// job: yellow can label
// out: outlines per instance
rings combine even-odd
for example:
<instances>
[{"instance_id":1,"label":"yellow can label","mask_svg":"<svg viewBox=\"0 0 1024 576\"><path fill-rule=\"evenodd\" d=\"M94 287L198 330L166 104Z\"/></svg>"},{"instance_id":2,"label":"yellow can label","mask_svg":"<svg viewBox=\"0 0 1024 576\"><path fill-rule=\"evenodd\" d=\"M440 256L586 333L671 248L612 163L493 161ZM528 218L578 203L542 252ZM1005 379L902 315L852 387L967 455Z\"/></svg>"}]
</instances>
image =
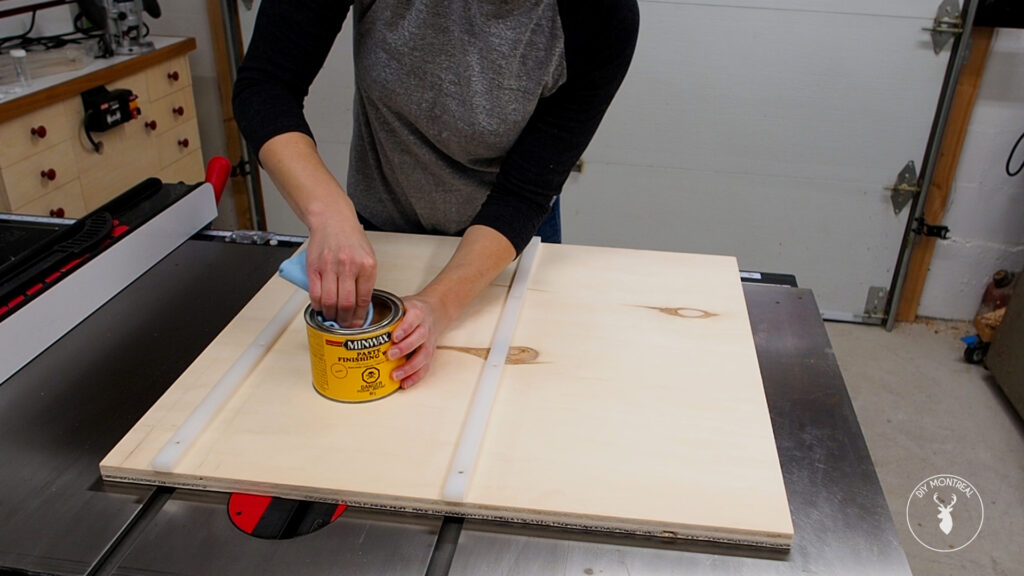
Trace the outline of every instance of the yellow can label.
<instances>
[{"instance_id":1,"label":"yellow can label","mask_svg":"<svg viewBox=\"0 0 1024 576\"><path fill-rule=\"evenodd\" d=\"M381 331L350 336L343 336L320 331L307 324L307 331L311 358L313 385L323 395L331 399L344 402L363 402L382 398L396 391L400 386L399 382L391 378L391 372L405 361L404 357L388 361L387 353L391 346L393 325Z\"/></svg>"}]
</instances>

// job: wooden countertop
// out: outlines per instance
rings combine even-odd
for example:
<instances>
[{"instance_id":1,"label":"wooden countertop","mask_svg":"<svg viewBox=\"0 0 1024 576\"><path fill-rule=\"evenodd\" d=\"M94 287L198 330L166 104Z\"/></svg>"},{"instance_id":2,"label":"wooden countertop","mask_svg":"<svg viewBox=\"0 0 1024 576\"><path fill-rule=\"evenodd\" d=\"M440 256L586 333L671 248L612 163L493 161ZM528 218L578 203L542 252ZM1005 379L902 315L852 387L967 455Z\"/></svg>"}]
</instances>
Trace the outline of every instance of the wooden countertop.
<instances>
[{"instance_id":1,"label":"wooden countertop","mask_svg":"<svg viewBox=\"0 0 1024 576\"><path fill-rule=\"evenodd\" d=\"M196 41L192 38L151 37L157 48L151 52L132 56L120 56L95 60L83 69L32 80L37 88L21 96L0 103L0 123L23 115L57 102L76 96L85 91L144 70L158 63L187 54L196 49Z\"/></svg>"}]
</instances>

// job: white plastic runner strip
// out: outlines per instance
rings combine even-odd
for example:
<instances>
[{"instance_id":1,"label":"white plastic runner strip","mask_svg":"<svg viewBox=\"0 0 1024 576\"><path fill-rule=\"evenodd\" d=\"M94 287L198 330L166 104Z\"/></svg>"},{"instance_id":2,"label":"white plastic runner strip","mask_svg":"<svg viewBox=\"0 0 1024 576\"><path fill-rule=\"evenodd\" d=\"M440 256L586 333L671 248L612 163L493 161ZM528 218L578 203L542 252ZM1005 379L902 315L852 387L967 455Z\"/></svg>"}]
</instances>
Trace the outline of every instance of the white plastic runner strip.
<instances>
[{"instance_id":1,"label":"white plastic runner strip","mask_svg":"<svg viewBox=\"0 0 1024 576\"><path fill-rule=\"evenodd\" d=\"M241 383L250 375L308 301L308 294L302 290L296 290L252 342L243 352L178 429L172 437L152 460L152 466L156 471L171 472L193 444L232 396Z\"/></svg>"},{"instance_id":2,"label":"white plastic runner strip","mask_svg":"<svg viewBox=\"0 0 1024 576\"><path fill-rule=\"evenodd\" d=\"M516 326L532 268L541 240L535 236L522 253L505 303L497 325L491 347L484 368L477 385L455 452L452 464L442 491L443 499L450 501L463 501L476 463L509 349L513 332Z\"/></svg>"}]
</instances>

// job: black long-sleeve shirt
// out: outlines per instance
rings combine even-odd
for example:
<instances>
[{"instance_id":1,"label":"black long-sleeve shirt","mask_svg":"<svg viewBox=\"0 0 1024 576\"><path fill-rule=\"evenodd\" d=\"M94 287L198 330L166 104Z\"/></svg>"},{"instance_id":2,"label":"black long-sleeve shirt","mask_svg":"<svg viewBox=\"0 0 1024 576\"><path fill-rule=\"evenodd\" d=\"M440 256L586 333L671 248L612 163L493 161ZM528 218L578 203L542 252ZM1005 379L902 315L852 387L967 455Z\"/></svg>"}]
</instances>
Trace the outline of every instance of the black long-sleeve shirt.
<instances>
[{"instance_id":1,"label":"black long-sleeve shirt","mask_svg":"<svg viewBox=\"0 0 1024 576\"><path fill-rule=\"evenodd\" d=\"M532 110L514 127L510 145L487 148L487 142L480 145L487 152L482 159L470 157L473 151L448 158L450 122L461 123L460 94L443 104L441 110L456 118L432 117L421 109L404 107L405 100L430 102L422 90L416 93L403 92L408 87L398 84L384 88L398 92L398 100L375 98L372 88L361 94L357 60L356 135L361 141L353 142L353 158L362 153L370 154L364 164L381 170L380 195L388 200L370 205L350 188L355 204L375 225L406 232L455 232L477 223L498 230L520 252L537 229L573 167L589 143L624 77L633 55L639 21L636 0L558 0L557 19L561 22L561 47L534 44L507 47L513 65L551 65L551 70L531 74L529 69L515 78L540 78L525 87L534 92L520 96ZM272 137L285 132L301 132L314 137L303 111L303 102L353 4L353 1L307 0L263 0L250 48L238 73L233 102L239 128L257 151ZM458 75L475 71L450 70L455 64L444 58L448 44L464 50L443 20L433 33L441 44L415 43L416 37L409 34L408 54L399 61L386 55L376 59L361 52L359 38L356 40L356 58L366 58L369 66L399 66L398 77L407 74L411 82L434 66L459 88ZM454 165L453 179L480 179L484 197L476 205L457 197L453 206L420 218L390 212L417 211L401 197L437 194L437 190L416 190L418 182L427 182L430 188L445 188L443 180ZM365 43L371 49L394 42L400 48L405 47L405 12L384 1L355 3L356 33L359 27L393 23L382 10L394 10L397 23L386 31L387 40ZM411 174L410 180L394 173L421 172L414 157L409 164L403 156L418 156L423 152L441 156L444 165L432 181L431 165L422 167L422 174ZM487 70L487 63L496 61L470 55L469 64L481 64L485 81L489 75L507 75L509 70ZM498 37L503 51L509 42L499 36L504 21L495 20L494 32L486 31L485 41ZM564 54L564 63L535 56L538 50ZM500 124L505 118L486 108L483 127L493 119ZM543 43L559 37L550 33L535 39L524 35L520 40ZM392 124L379 127L371 123L377 118L391 119L399 132L392 134ZM482 94L499 100L508 96L494 91ZM399 155L391 169L381 165ZM360 192L376 194L357 181ZM468 204L468 222L459 204ZM536 34L536 23L524 31ZM515 98L522 86L509 91ZM437 218L456 220L437 224ZM412 142L411 153L402 147ZM518 32L514 29L509 38L516 39Z\"/></svg>"}]
</instances>

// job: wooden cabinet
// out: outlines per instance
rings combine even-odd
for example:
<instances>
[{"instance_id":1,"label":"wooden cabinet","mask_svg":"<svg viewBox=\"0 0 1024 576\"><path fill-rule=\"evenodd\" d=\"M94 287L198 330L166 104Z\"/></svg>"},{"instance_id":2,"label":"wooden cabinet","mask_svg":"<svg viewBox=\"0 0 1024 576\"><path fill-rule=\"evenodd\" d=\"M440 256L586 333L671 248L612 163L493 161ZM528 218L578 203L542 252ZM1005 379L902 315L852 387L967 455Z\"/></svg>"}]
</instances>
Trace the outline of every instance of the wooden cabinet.
<instances>
[{"instance_id":1,"label":"wooden cabinet","mask_svg":"<svg viewBox=\"0 0 1024 576\"><path fill-rule=\"evenodd\" d=\"M168 181L198 182L203 179L204 167L187 53L196 47L193 39L157 39L158 50L138 56L99 60L73 77L0 105L0 211L75 218L88 213L146 178L155 176ZM98 86L130 89L136 96L140 111L138 118L104 132L94 132L91 137L101 145L98 152L89 141L84 130L84 109L80 93Z\"/></svg>"}]
</instances>

